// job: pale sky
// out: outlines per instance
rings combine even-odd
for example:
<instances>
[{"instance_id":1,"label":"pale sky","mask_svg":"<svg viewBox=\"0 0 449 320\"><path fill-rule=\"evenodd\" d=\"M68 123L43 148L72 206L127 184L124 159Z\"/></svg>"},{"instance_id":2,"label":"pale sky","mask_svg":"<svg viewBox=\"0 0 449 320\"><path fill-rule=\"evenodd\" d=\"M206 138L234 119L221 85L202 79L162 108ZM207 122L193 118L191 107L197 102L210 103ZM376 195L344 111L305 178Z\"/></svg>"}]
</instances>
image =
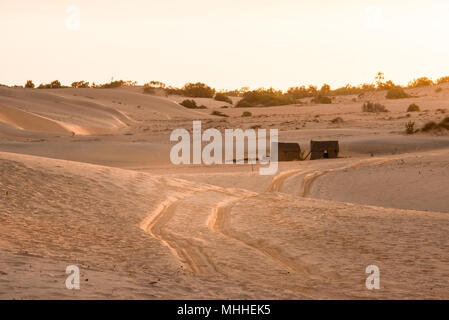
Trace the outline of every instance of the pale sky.
<instances>
[{"instance_id":1,"label":"pale sky","mask_svg":"<svg viewBox=\"0 0 449 320\"><path fill-rule=\"evenodd\" d=\"M170 0L158 1L42 0L36 1L0 0L0 84L24 84L29 78L37 84L58 79L65 85L80 80L101 83L114 79L135 80L141 84L153 80L162 81L169 85L180 86L187 82L204 82L218 89L270 87L285 89L292 86L329 83L333 88L349 83L356 84L373 82L375 74L379 71L385 72L385 78L400 84L406 84L414 78L425 76L436 78L449 75L449 1L429 0L416 1L410 0L317 0L313 1L291 0Z\"/></svg>"}]
</instances>

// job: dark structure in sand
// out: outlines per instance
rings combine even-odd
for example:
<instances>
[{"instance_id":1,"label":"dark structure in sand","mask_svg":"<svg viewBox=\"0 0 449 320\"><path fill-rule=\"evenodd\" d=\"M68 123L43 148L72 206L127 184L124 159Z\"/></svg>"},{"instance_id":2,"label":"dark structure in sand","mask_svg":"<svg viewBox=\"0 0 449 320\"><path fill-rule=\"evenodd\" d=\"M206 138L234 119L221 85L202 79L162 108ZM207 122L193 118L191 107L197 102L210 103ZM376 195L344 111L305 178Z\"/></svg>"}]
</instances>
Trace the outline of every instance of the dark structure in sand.
<instances>
[{"instance_id":1,"label":"dark structure in sand","mask_svg":"<svg viewBox=\"0 0 449 320\"><path fill-rule=\"evenodd\" d=\"M278 145L278 161L286 161L301 160L300 157L301 150L300 149L300 145L297 143L285 143L279 142Z\"/></svg>"},{"instance_id":2,"label":"dark structure in sand","mask_svg":"<svg viewBox=\"0 0 449 320\"><path fill-rule=\"evenodd\" d=\"M338 141L313 141L312 139L310 147L311 153L310 159L313 160L327 158L336 158L338 157L339 149L339 145Z\"/></svg>"}]
</instances>

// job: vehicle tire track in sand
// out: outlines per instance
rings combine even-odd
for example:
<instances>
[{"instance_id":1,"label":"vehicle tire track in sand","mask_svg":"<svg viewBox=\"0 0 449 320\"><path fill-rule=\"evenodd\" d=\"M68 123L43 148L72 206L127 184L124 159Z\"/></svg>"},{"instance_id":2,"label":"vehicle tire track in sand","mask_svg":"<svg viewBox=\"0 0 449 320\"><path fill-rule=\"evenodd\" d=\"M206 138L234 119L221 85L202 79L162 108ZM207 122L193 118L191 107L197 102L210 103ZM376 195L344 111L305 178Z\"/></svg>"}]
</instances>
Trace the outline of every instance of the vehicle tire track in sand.
<instances>
[{"instance_id":1,"label":"vehicle tire track in sand","mask_svg":"<svg viewBox=\"0 0 449 320\"><path fill-rule=\"evenodd\" d=\"M383 159L385 160L377 159L373 159L363 160L353 164L347 166L336 168L324 170L318 170L305 176L303 180L302 186L299 195L303 197L307 197L310 195L313 183L317 180L316 179L326 174L338 171L355 168L360 166L374 162L379 162L373 165L381 165L385 163L390 161L397 160L397 157L392 159Z\"/></svg>"},{"instance_id":2,"label":"vehicle tire track in sand","mask_svg":"<svg viewBox=\"0 0 449 320\"><path fill-rule=\"evenodd\" d=\"M202 186L195 188L181 180L174 179L165 183L173 189L181 193L174 196L170 196L162 203L146 218L140 223L140 228L158 240L163 244L168 247L177 259L195 273L201 275L206 275L219 272L212 260L205 254L199 241L194 239L183 236L177 233L165 231L165 227L174 216L178 207L182 201L188 201L189 197L199 194L209 192L216 192L228 195L238 194L240 191L229 189L225 189L217 186L209 185ZM187 187L191 191L186 192Z\"/></svg>"},{"instance_id":3,"label":"vehicle tire track in sand","mask_svg":"<svg viewBox=\"0 0 449 320\"><path fill-rule=\"evenodd\" d=\"M273 193L274 192L281 192L284 183L286 179L297 174L307 172L312 170L309 169L300 169L296 170L292 170L280 173L274 177L270 185L267 190L267 192Z\"/></svg>"},{"instance_id":4,"label":"vehicle tire track in sand","mask_svg":"<svg viewBox=\"0 0 449 320\"><path fill-rule=\"evenodd\" d=\"M202 193L210 191L218 191L213 188L207 188L207 187L176 197L170 197L161 204L152 214L142 221L140 227L142 229L168 247L175 256L179 260L195 273L202 275L218 272L215 266L199 245L194 244L193 240L172 232L166 232L164 228L165 226L175 214L177 208L182 200L186 199L193 194Z\"/></svg>"},{"instance_id":5,"label":"vehicle tire track in sand","mask_svg":"<svg viewBox=\"0 0 449 320\"><path fill-rule=\"evenodd\" d=\"M230 216L232 208L237 202L246 199L257 196L257 194L246 194L248 195L230 197L216 204L216 206L212 208L212 213L208 222L208 227L213 231L224 235L243 244L251 249L275 262L279 265L293 272L305 274L313 279L329 279L321 274L316 273L316 267L309 267L307 263L301 262L298 263L297 259L282 254L282 250L278 247L266 245L263 240L256 240L245 234L232 229L230 226Z\"/></svg>"}]
</instances>

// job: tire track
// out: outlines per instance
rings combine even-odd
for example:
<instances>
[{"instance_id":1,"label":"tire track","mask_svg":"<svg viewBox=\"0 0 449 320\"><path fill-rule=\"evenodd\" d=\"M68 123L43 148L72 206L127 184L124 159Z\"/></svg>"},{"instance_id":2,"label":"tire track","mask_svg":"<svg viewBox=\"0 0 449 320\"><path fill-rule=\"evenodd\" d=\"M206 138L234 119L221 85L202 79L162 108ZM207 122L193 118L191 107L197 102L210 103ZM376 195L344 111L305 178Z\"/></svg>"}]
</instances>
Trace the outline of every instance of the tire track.
<instances>
[{"instance_id":1,"label":"tire track","mask_svg":"<svg viewBox=\"0 0 449 320\"><path fill-rule=\"evenodd\" d=\"M338 171L355 168L373 162L379 161L379 159L367 159L369 160L364 160L357 162L357 163L342 167L324 170L318 170L305 176L303 180L302 186L299 195L303 197L307 197L310 195L313 183L317 180L316 179L326 174ZM381 162L379 165L390 161L397 160L395 159L387 159Z\"/></svg>"},{"instance_id":2,"label":"tire track","mask_svg":"<svg viewBox=\"0 0 449 320\"><path fill-rule=\"evenodd\" d=\"M175 214L177 209L181 202L187 199L194 194L203 193L210 191L216 191L215 188L206 187L177 197L170 197L161 204L152 214L142 221L140 228L158 240L163 244L168 247L177 259L195 273L201 275L205 275L217 272L215 265L204 252L201 246L190 239L176 233L166 231L165 227Z\"/></svg>"},{"instance_id":3,"label":"tire track","mask_svg":"<svg viewBox=\"0 0 449 320\"><path fill-rule=\"evenodd\" d=\"M212 210L211 217L208 222L208 227L213 231L224 235L243 244L245 246L268 258L289 271L306 275L314 279L329 279L316 272L316 267L310 267L307 263L301 262L298 263L298 259L284 255L279 247L264 245L264 241L252 239L250 236L232 229L230 225L230 218L232 207L238 202L258 195L248 194L240 197L230 197L225 200L218 203Z\"/></svg>"},{"instance_id":4,"label":"tire track","mask_svg":"<svg viewBox=\"0 0 449 320\"><path fill-rule=\"evenodd\" d=\"M267 192L273 193L274 192L281 192L284 183L286 179L297 174L307 172L311 170L309 169L301 169L297 170L292 170L280 173L274 177L270 185L267 190Z\"/></svg>"}]
</instances>

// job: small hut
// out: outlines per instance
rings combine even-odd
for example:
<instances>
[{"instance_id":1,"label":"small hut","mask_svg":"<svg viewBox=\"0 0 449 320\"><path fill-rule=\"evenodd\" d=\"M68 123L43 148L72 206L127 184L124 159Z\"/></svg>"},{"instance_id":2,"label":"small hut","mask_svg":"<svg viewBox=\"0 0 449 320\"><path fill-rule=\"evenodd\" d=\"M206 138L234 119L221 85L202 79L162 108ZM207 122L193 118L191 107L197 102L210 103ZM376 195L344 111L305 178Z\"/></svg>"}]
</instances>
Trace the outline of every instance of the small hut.
<instances>
[{"instance_id":1,"label":"small hut","mask_svg":"<svg viewBox=\"0 0 449 320\"><path fill-rule=\"evenodd\" d=\"M300 160L300 145L297 143L284 143L280 142L279 144L278 142L278 161L287 161Z\"/></svg>"},{"instance_id":2,"label":"small hut","mask_svg":"<svg viewBox=\"0 0 449 320\"><path fill-rule=\"evenodd\" d=\"M337 141L311 141L311 154L310 158L311 160L327 158L336 158L338 157L339 149L339 142Z\"/></svg>"}]
</instances>

